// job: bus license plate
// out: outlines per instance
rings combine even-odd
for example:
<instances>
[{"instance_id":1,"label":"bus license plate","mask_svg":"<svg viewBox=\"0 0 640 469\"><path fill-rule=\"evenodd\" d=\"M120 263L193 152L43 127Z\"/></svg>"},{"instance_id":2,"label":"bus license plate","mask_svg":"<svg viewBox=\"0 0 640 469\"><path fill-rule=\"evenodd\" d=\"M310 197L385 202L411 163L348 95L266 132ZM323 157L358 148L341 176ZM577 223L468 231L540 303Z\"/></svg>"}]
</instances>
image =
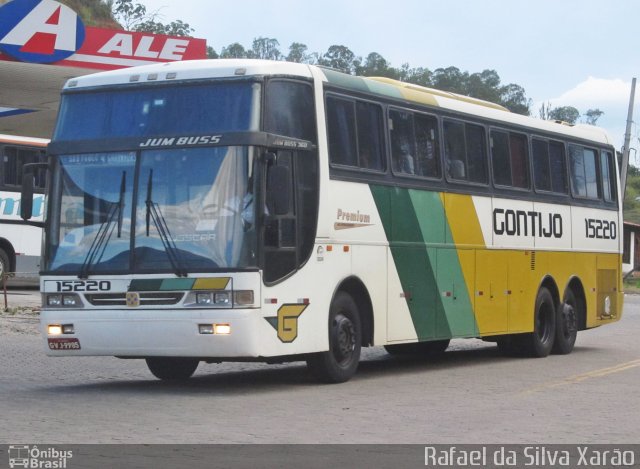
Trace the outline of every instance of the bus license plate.
<instances>
[{"instance_id":1,"label":"bus license plate","mask_svg":"<svg viewBox=\"0 0 640 469\"><path fill-rule=\"evenodd\" d=\"M48 345L51 350L81 350L79 339L75 338L48 338Z\"/></svg>"}]
</instances>

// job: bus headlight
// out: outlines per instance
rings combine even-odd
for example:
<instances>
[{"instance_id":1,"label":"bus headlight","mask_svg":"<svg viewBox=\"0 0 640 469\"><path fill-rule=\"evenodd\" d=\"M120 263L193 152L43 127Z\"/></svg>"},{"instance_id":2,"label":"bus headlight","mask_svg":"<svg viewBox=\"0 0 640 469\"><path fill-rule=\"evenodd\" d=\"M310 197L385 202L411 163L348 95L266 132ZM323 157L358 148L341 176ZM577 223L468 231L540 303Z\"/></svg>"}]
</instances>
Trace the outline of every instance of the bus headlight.
<instances>
[{"instance_id":1,"label":"bus headlight","mask_svg":"<svg viewBox=\"0 0 640 469\"><path fill-rule=\"evenodd\" d=\"M66 295L62 295L62 305L65 307L75 307L79 305L79 297L76 295L68 295L64 294Z\"/></svg>"},{"instance_id":2,"label":"bus headlight","mask_svg":"<svg viewBox=\"0 0 640 469\"><path fill-rule=\"evenodd\" d=\"M210 292L207 292L203 293L196 293L196 304L199 305L209 305L213 304L213 294Z\"/></svg>"},{"instance_id":3,"label":"bus headlight","mask_svg":"<svg viewBox=\"0 0 640 469\"><path fill-rule=\"evenodd\" d=\"M229 305L230 303L230 292L224 291L223 292L215 293L214 296L214 303L217 305Z\"/></svg>"},{"instance_id":4,"label":"bus headlight","mask_svg":"<svg viewBox=\"0 0 640 469\"><path fill-rule=\"evenodd\" d=\"M62 295L56 294L50 294L52 295L47 295L46 300L46 302L47 306L51 306L55 307L63 305L62 304Z\"/></svg>"},{"instance_id":5,"label":"bus headlight","mask_svg":"<svg viewBox=\"0 0 640 469\"><path fill-rule=\"evenodd\" d=\"M54 294L45 294L45 306L55 308L77 308L82 306L82 302L80 298L77 294L61 294L58 293Z\"/></svg>"},{"instance_id":6,"label":"bus headlight","mask_svg":"<svg viewBox=\"0 0 640 469\"><path fill-rule=\"evenodd\" d=\"M211 291L193 291L188 293L183 306L190 307L201 307L230 308L247 307L254 306L255 296L253 290L215 290Z\"/></svg>"}]
</instances>

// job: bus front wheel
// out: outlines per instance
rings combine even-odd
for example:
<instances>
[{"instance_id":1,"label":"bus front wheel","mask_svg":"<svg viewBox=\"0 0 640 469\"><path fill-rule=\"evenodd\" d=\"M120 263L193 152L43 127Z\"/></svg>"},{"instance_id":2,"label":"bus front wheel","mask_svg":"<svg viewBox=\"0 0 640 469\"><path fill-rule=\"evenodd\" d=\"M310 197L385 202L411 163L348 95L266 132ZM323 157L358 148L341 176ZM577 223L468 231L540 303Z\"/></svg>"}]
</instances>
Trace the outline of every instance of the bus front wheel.
<instances>
[{"instance_id":1,"label":"bus front wheel","mask_svg":"<svg viewBox=\"0 0 640 469\"><path fill-rule=\"evenodd\" d=\"M345 292L338 292L331 304L329 318L329 350L311 355L307 360L308 369L321 381L327 383L338 383L347 381L356 373L360 357L362 336L361 323L357 306L352 297Z\"/></svg>"},{"instance_id":2,"label":"bus front wheel","mask_svg":"<svg viewBox=\"0 0 640 469\"><path fill-rule=\"evenodd\" d=\"M192 376L199 364L199 360L191 358L173 357L149 357L145 359L149 369L154 376L162 380L176 381L185 380Z\"/></svg>"}]
</instances>

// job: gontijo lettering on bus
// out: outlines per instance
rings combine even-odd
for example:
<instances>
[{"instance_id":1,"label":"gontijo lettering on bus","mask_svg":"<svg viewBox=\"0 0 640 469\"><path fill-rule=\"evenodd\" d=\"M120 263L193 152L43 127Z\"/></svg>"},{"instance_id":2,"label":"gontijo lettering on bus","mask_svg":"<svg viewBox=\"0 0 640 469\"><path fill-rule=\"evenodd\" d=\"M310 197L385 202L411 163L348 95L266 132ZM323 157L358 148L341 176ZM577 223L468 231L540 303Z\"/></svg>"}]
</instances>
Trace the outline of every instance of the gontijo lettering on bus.
<instances>
[{"instance_id":1,"label":"gontijo lettering on bus","mask_svg":"<svg viewBox=\"0 0 640 469\"><path fill-rule=\"evenodd\" d=\"M553 237L558 238L562 238L563 232L563 224L562 215L555 213L548 213L544 214L537 211L528 211L496 208L493 212L493 225L494 233L498 235L542 237L548 238Z\"/></svg>"}]
</instances>

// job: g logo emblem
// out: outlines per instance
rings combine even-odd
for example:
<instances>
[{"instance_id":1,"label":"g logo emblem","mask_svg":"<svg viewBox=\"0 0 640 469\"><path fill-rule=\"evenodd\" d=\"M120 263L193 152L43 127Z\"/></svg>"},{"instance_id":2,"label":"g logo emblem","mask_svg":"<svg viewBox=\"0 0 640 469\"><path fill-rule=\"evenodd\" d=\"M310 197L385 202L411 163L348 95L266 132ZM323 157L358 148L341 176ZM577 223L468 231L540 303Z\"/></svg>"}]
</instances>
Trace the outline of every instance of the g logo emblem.
<instances>
[{"instance_id":1,"label":"g logo emblem","mask_svg":"<svg viewBox=\"0 0 640 469\"><path fill-rule=\"evenodd\" d=\"M301 315L308 305L304 304L290 304L288 305L282 305L278 311L278 329L277 327L278 337L282 342L287 343L293 342L297 338L298 332L298 317Z\"/></svg>"}]
</instances>

